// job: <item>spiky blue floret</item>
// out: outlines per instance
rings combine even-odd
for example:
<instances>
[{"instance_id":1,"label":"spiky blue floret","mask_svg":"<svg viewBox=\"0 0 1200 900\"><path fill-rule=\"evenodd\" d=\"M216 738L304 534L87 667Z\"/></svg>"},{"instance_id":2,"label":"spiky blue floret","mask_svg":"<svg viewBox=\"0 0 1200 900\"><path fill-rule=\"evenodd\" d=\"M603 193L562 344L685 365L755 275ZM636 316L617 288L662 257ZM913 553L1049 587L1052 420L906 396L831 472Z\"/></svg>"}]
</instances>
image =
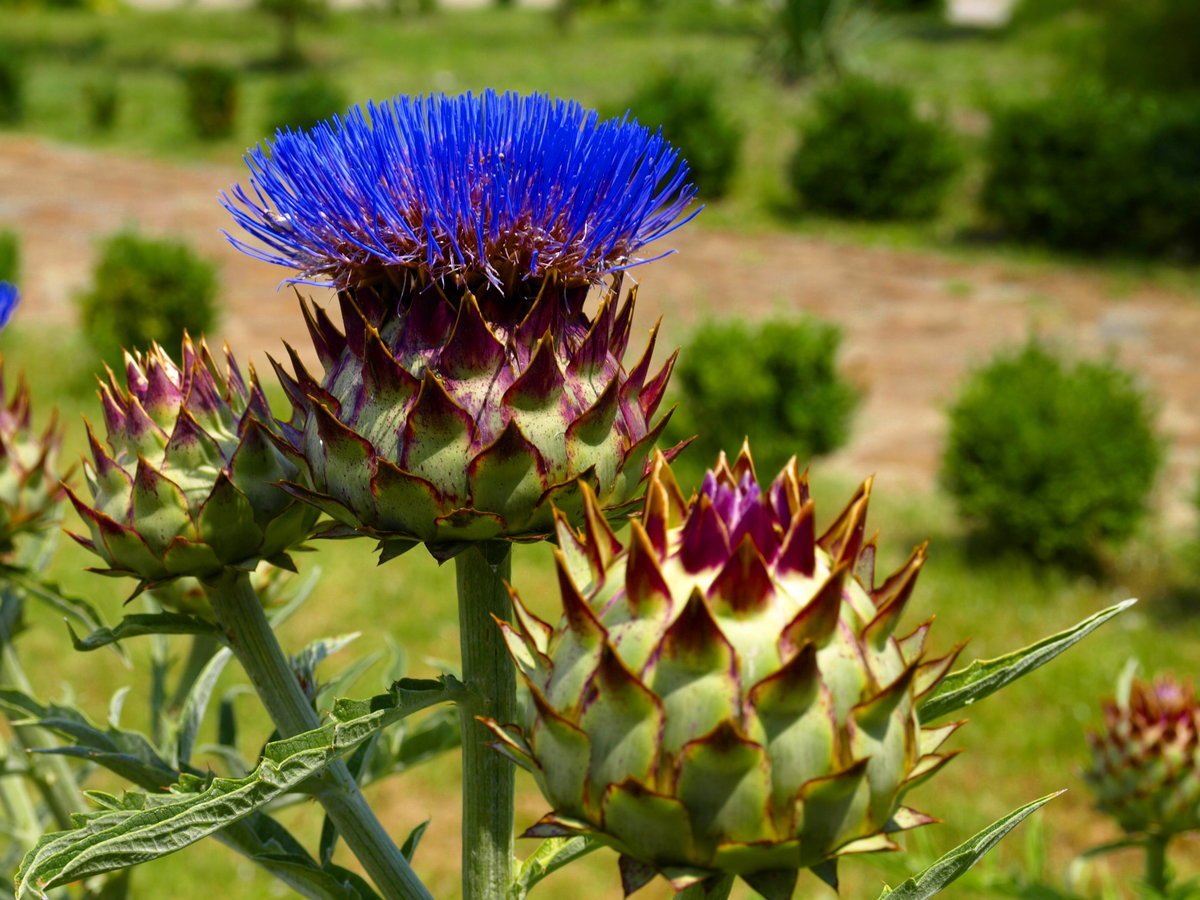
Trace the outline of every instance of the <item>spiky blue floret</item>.
<instances>
[{"instance_id":1,"label":"spiky blue floret","mask_svg":"<svg viewBox=\"0 0 1200 900\"><path fill-rule=\"evenodd\" d=\"M696 194L685 162L664 138L627 118L604 121L575 102L489 91L480 95L405 97L353 109L307 132L279 131L272 142L247 154L250 190L237 186L220 198L237 223L264 246L251 245L230 236L231 243L253 257L297 270L295 281L346 286L376 277L382 269L401 267L435 278L477 274L498 285L553 274L566 279L590 279L643 262L639 250L692 218L684 213Z\"/></svg>"},{"instance_id":2,"label":"spiky blue floret","mask_svg":"<svg viewBox=\"0 0 1200 900\"><path fill-rule=\"evenodd\" d=\"M15 285L7 282L0 281L0 329L4 328L11 318L19 302L19 294Z\"/></svg>"}]
</instances>

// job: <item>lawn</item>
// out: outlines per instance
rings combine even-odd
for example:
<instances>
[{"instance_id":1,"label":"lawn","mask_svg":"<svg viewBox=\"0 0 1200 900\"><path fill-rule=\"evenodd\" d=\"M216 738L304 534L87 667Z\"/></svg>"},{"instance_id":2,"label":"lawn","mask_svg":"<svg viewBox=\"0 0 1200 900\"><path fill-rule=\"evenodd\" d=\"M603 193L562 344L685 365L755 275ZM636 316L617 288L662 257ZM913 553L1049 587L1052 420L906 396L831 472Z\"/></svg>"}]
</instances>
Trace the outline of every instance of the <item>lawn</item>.
<instances>
[{"instance_id":1,"label":"lawn","mask_svg":"<svg viewBox=\"0 0 1200 900\"><path fill-rule=\"evenodd\" d=\"M877 495L872 524L880 530L883 567L898 565L914 544L929 537L933 550L908 618L912 625L936 613L935 650L971 638L964 659L993 656L1057 631L1129 595L1143 602L1048 668L971 710L970 723L953 741L964 754L910 800L945 821L907 839L909 854L860 859L843 866L843 896L870 898L1000 815L1034 797L1068 787L1040 816L1049 879L1058 880L1072 859L1088 847L1117 837L1115 827L1094 811L1078 772L1086 757L1085 731L1098 722L1098 704L1131 656L1149 668L1194 672L1200 634L1191 535L1166 535L1153 525L1102 579L1036 568L1019 560L982 558L973 552L942 495ZM749 6L688 12L667 5L650 14L618 6L587 13L565 34L543 13L516 9L394 17L378 12L338 12L302 34L314 68L337 80L355 100L434 90L498 89L545 90L614 111L652 67L683 60L716 72L723 82L723 98L746 133L745 155L732 195L706 212L701 226L745 231L820 230L851 242L953 247L972 253L996 253L961 239L977 226L971 199L980 173L970 169L942 218L924 225L841 224L793 217L782 175L810 88L778 86L762 68L760 30ZM261 137L268 96L283 75L266 64L275 46L270 22L251 13L205 12L190 8L158 13L5 12L0 41L26 50L30 75L26 129L59 140L179 161L228 163ZM330 673L353 658L399 642L407 652L411 674L430 675L453 665L458 656L452 569L439 567L419 550L377 569L368 542L335 542L301 560L324 571L317 593L282 632L293 651L315 637L361 629L359 642L326 665ZM896 25L889 39L862 48L866 70L911 85L925 106L945 114L968 143L980 140L989 104L1036 93L1062 74L1061 46L1086 42L1087 21L1054 22L1000 37L963 34L921 19ZM127 716L134 723L145 704L147 646L131 642L132 667L107 650L78 655L55 616L35 607L20 650L44 700L69 693L99 721L114 690L132 685ZM457 893L457 756L451 755L370 791L389 828L401 836L426 818L434 819L415 865L438 899ZM66 458L75 460L85 444L79 415L97 416L82 339L21 321L0 341L9 371L27 370L41 419L56 404L69 424ZM208 898L216 885L233 885L230 897L276 896L287 893L230 852L208 843L139 869L134 886L138 897ZM178 68L202 60L235 64L245 76L237 134L215 143L199 143L186 127ZM112 623L121 613L125 585L82 572L93 560L64 540L52 571L65 588L94 602ZM562 898L620 896L614 856L603 851L550 878L536 896ZM557 600L546 546L519 547L514 580L532 606L553 619ZM89 133L82 108L84 85L115 73L123 98L118 128L107 136ZM828 523L855 486L824 472L819 460L812 469L820 519ZM1106 874L1127 885L1141 863L1128 851L1096 864L1090 897ZM242 701L244 751L252 757L269 730L250 701ZM322 820L315 805L286 811L284 819L314 841ZM523 779L518 824L529 825L546 810L531 782ZM1001 873L1032 856L1019 833L997 853ZM970 900L997 896L1000 889L980 877L956 886L950 895ZM1182 875L1200 875L1200 844L1193 840L1174 853ZM359 683L362 696L382 688L382 664ZM812 880L811 896L830 896Z\"/></svg>"}]
</instances>

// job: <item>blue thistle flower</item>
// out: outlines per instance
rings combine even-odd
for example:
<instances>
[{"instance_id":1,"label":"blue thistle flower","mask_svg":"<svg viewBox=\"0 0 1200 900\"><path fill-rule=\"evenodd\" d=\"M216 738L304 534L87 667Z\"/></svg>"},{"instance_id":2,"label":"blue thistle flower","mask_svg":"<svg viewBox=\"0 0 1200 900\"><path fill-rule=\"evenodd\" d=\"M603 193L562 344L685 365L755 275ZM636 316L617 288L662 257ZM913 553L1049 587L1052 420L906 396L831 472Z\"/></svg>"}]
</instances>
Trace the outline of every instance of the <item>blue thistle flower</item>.
<instances>
[{"instance_id":1,"label":"blue thistle flower","mask_svg":"<svg viewBox=\"0 0 1200 900\"><path fill-rule=\"evenodd\" d=\"M8 282L0 281L0 329L5 328L19 304L19 293L16 286Z\"/></svg>"},{"instance_id":2,"label":"blue thistle flower","mask_svg":"<svg viewBox=\"0 0 1200 900\"><path fill-rule=\"evenodd\" d=\"M253 257L300 272L289 281L346 288L372 283L399 269L425 280L461 276L468 284L485 280L495 287L552 277L578 285L650 260L639 257L640 248L666 235L696 214L684 215L695 194L686 164L664 138L626 117L605 121L575 102L489 91L480 95L403 97L355 108L307 132L279 131L272 142L247 154L250 191L238 185L220 198L239 226L264 246L256 246L228 236L235 246Z\"/></svg>"}]
</instances>

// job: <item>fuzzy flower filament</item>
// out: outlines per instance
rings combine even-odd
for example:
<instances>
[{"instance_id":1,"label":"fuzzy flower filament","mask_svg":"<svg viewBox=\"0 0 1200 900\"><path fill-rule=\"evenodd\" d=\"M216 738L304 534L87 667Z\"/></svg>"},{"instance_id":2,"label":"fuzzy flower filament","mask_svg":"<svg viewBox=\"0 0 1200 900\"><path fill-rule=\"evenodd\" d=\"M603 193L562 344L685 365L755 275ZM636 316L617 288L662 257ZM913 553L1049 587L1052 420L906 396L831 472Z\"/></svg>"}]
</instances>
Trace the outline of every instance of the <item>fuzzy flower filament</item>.
<instances>
[{"instance_id":1,"label":"fuzzy flower filament","mask_svg":"<svg viewBox=\"0 0 1200 900\"><path fill-rule=\"evenodd\" d=\"M280 131L269 145L248 153L249 191L239 185L221 198L239 226L263 246L230 237L235 246L258 259L297 270L295 281L340 287L373 282L386 275L413 274L432 281L454 277L510 289L519 281L549 278L588 282L644 262L639 250L688 221L687 209L695 195L686 164L662 136L626 118L605 121L575 102L489 91L480 95L404 97L356 108L307 132Z\"/></svg>"}]
</instances>

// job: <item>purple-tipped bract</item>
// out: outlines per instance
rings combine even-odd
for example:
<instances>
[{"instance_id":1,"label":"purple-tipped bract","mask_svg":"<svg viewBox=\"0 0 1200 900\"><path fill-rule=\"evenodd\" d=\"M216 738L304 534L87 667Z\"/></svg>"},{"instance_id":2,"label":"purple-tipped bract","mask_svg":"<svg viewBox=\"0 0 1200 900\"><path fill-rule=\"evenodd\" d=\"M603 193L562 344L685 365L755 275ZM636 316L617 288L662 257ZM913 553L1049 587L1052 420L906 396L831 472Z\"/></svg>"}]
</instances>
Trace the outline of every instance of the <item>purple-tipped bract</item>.
<instances>
[{"instance_id":1,"label":"purple-tipped bract","mask_svg":"<svg viewBox=\"0 0 1200 900\"><path fill-rule=\"evenodd\" d=\"M307 132L280 131L272 142L247 154L249 190L237 185L221 201L256 244L230 238L235 246L254 257L298 271L294 281L345 287L374 281L398 268L435 280L459 275L473 284L482 279L496 286L552 276L564 281L590 281L643 262L640 249L681 225L694 194L686 164L662 136L626 118L605 121L575 102L489 91L479 95L404 97L356 108Z\"/></svg>"}]
</instances>

